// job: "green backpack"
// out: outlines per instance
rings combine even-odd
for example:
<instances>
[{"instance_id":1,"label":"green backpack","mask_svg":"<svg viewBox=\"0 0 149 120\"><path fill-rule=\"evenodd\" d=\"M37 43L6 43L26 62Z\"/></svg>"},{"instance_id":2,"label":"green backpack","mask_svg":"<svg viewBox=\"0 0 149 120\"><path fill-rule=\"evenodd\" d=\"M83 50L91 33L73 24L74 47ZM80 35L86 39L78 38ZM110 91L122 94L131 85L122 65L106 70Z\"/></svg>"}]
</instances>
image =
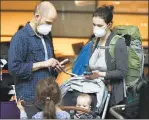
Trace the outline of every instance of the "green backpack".
<instances>
[{"instance_id":1,"label":"green backpack","mask_svg":"<svg viewBox=\"0 0 149 120\"><path fill-rule=\"evenodd\" d=\"M113 29L113 31L115 35L112 39L109 45L109 51L111 56L113 60L115 59L114 54L115 45L117 41L119 38L123 38L123 40L125 40L127 46L128 54L128 71L125 79L126 83L126 88L131 87L132 87L138 83L138 82L142 76L143 71L144 59L144 53L142 45L142 41L141 36L139 30L136 26L132 26L120 25L119 26L115 26ZM127 39L128 37L126 36L129 36L129 40Z\"/></svg>"}]
</instances>

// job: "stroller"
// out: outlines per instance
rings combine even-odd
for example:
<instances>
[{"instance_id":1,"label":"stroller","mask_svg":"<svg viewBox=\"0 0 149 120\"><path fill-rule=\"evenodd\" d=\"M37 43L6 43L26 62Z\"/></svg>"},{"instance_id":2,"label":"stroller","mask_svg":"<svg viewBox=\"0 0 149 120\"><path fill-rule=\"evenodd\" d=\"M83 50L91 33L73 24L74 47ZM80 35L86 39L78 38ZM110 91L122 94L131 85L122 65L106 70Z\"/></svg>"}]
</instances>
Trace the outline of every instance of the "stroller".
<instances>
[{"instance_id":1,"label":"stroller","mask_svg":"<svg viewBox=\"0 0 149 120\"><path fill-rule=\"evenodd\" d=\"M89 113L93 115L96 120L98 118L105 119L107 110L108 108L108 106L110 98L110 87L105 87L105 89L104 89L102 98L100 106L97 107L98 99L96 92L95 93L93 92L90 93L84 92L79 91L75 89L71 90L73 89L65 90L69 87L67 86L71 84L76 84L78 83L74 83L73 78L74 80L75 78L74 76L72 79L68 80L68 85L67 82L66 82L60 86L62 93L62 98L63 96L62 102L62 106L64 107L60 107L64 110L68 110L66 111L69 112L72 119L76 111L81 111L87 113ZM82 93L86 93L90 95L92 99L92 101L91 106L92 106L90 111L76 107L75 107L76 105L76 101L77 97ZM72 83L69 82L72 81ZM91 87L90 89L92 89ZM65 95L64 93L65 91Z\"/></svg>"}]
</instances>

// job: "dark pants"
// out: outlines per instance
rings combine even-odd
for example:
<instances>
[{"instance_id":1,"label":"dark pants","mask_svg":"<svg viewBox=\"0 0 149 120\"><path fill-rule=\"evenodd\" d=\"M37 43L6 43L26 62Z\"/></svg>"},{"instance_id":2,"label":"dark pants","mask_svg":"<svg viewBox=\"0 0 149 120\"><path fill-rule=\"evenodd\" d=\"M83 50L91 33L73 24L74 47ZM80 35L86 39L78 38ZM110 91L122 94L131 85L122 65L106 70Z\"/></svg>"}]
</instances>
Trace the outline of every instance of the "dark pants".
<instances>
[{"instance_id":1,"label":"dark pants","mask_svg":"<svg viewBox=\"0 0 149 120\"><path fill-rule=\"evenodd\" d=\"M149 119L149 81L148 83L147 81L146 86L142 87L140 91L140 96L139 101L140 99L139 104L139 116L138 114L139 117L137 118L142 119Z\"/></svg>"},{"instance_id":2,"label":"dark pants","mask_svg":"<svg viewBox=\"0 0 149 120\"><path fill-rule=\"evenodd\" d=\"M24 105L25 110L27 114L28 119L32 119L32 116L36 114L36 113L41 111L42 110L38 108L34 103L35 102L25 102Z\"/></svg>"}]
</instances>

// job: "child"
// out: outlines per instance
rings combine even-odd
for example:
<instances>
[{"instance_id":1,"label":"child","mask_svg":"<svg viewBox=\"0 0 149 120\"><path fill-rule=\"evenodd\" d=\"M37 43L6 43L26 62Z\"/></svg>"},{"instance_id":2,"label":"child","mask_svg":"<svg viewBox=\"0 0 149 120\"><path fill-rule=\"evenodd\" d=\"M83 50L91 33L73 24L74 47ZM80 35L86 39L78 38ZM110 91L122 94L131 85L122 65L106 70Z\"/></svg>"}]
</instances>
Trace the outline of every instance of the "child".
<instances>
[{"instance_id":1,"label":"child","mask_svg":"<svg viewBox=\"0 0 149 120\"><path fill-rule=\"evenodd\" d=\"M39 81L37 85L36 91L36 95L37 99L44 107L43 111L41 112L39 112L32 117L34 119L70 119L70 115L66 111L62 111L58 106L58 102L59 103L61 99L61 95L59 87L57 83L56 83L54 78L52 77L50 77L50 78L42 80ZM27 116L23 106L21 105L21 101L18 101L17 105L20 110L20 118L22 119L24 119L22 118L27 119Z\"/></svg>"},{"instance_id":2,"label":"child","mask_svg":"<svg viewBox=\"0 0 149 120\"><path fill-rule=\"evenodd\" d=\"M77 97L77 102L76 107L79 107L90 110L91 108L91 104L92 100L90 96L87 94L82 94ZM77 111L75 115L74 114L74 119L93 119L94 117L92 114L88 113L84 113L80 111Z\"/></svg>"}]
</instances>

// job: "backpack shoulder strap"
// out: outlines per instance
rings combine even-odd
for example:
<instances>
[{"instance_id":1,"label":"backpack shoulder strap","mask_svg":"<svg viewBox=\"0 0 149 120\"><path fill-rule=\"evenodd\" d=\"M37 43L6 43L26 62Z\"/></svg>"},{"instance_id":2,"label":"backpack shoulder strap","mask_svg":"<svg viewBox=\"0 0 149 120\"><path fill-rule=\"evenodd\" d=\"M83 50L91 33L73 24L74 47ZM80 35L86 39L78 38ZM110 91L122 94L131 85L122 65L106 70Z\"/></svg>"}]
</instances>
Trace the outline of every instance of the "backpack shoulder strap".
<instances>
[{"instance_id":1,"label":"backpack shoulder strap","mask_svg":"<svg viewBox=\"0 0 149 120\"><path fill-rule=\"evenodd\" d=\"M115 53L115 45L118 39L119 41L120 38L125 39L123 37L119 35L115 35L111 40L109 46L109 52L113 60L114 60L115 56L114 57Z\"/></svg>"},{"instance_id":2,"label":"backpack shoulder strap","mask_svg":"<svg viewBox=\"0 0 149 120\"><path fill-rule=\"evenodd\" d=\"M98 45L99 39L98 39L94 37L93 39L92 37L92 42L93 44L91 54L92 55L95 50L96 49Z\"/></svg>"}]
</instances>

